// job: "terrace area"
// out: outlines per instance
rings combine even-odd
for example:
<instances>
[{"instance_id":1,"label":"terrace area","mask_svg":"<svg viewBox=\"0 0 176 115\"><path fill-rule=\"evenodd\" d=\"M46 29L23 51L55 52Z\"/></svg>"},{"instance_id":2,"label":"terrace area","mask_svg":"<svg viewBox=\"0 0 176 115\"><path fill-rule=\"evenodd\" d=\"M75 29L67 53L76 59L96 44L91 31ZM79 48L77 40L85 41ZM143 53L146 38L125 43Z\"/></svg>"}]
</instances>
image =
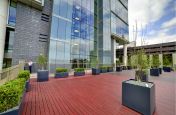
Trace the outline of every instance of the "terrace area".
<instances>
[{"instance_id":1,"label":"terrace area","mask_svg":"<svg viewBox=\"0 0 176 115\"><path fill-rule=\"evenodd\" d=\"M22 115L137 115L141 114L137 112L122 105L122 92L122 81L134 78L134 70L125 70L122 72L116 72L106 73L98 75L88 75L81 77L75 77L63 78L59 79L51 78L46 82L37 82L35 78L32 78L30 82L31 86L30 91L26 93L26 96L22 104L23 104ZM176 86L175 82L176 80L176 72L171 72L169 73L164 73L159 77L149 77L149 81L154 82L156 86L156 109L154 115L175 115L176 111L176 90L175 92Z\"/></svg>"}]
</instances>

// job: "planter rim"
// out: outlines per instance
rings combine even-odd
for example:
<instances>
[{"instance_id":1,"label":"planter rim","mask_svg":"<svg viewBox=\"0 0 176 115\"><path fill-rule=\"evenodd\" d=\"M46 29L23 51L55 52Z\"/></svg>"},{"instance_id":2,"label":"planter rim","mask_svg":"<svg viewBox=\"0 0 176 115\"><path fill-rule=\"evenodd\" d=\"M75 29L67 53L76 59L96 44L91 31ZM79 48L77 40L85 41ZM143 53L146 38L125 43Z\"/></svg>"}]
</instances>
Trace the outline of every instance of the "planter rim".
<instances>
[{"instance_id":1,"label":"planter rim","mask_svg":"<svg viewBox=\"0 0 176 115\"><path fill-rule=\"evenodd\" d=\"M54 72L57 73L69 73L67 72Z\"/></svg>"},{"instance_id":2,"label":"planter rim","mask_svg":"<svg viewBox=\"0 0 176 115\"><path fill-rule=\"evenodd\" d=\"M122 82L125 83L129 84L143 87L148 88L150 88L154 86L155 84L152 82L146 82L140 81L139 83L141 84L136 84L130 83L130 81L134 81L138 82L134 79L128 79L130 80L126 80ZM146 85L147 83L148 85L149 86Z\"/></svg>"},{"instance_id":3,"label":"planter rim","mask_svg":"<svg viewBox=\"0 0 176 115\"><path fill-rule=\"evenodd\" d=\"M39 71L50 71L48 70L36 70Z\"/></svg>"},{"instance_id":4,"label":"planter rim","mask_svg":"<svg viewBox=\"0 0 176 115\"><path fill-rule=\"evenodd\" d=\"M0 115L3 115L8 113L12 111L18 110L20 107L21 102L20 104L16 106L5 111L0 113Z\"/></svg>"}]
</instances>

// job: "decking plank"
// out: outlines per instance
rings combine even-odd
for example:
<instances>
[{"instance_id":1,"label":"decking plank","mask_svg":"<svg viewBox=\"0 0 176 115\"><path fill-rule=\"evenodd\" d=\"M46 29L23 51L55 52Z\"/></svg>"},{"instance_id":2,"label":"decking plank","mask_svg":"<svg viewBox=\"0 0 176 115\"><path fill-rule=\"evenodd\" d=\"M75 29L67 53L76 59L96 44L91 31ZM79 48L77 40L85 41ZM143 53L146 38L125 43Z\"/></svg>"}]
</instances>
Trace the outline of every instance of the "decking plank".
<instances>
[{"instance_id":1,"label":"decking plank","mask_svg":"<svg viewBox=\"0 0 176 115\"><path fill-rule=\"evenodd\" d=\"M24 115L139 115L140 113L126 107L121 104L122 81L129 79L131 77L109 74L103 74L96 76L88 75L85 77L80 77L74 78L74 77L62 79L56 79L52 78L46 82L36 82L36 79L32 79L30 85L31 83L31 89L26 95L26 97L23 103L24 107L22 111ZM172 77L166 78L163 77L159 78L155 78L151 79L156 85L156 105L157 107L154 115L174 115L174 104L175 106L174 99L174 94L175 82L171 81Z\"/></svg>"}]
</instances>

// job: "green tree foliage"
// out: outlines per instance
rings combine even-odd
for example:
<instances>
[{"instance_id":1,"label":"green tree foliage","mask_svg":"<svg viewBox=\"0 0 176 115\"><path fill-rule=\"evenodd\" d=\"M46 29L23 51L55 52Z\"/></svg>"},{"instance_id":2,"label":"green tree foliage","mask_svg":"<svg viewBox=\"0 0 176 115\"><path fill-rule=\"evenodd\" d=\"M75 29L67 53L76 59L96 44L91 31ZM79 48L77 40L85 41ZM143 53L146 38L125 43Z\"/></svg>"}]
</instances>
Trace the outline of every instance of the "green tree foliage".
<instances>
[{"instance_id":1,"label":"green tree foliage","mask_svg":"<svg viewBox=\"0 0 176 115\"><path fill-rule=\"evenodd\" d=\"M153 60L152 58L153 64L152 62L152 67L159 68L159 67L161 64L160 59L159 61L159 56L155 54L154 56L153 54Z\"/></svg>"},{"instance_id":2,"label":"green tree foliage","mask_svg":"<svg viewBox=\"0 0 176 115\"><path fill-rule=\"evenodd\" d=\"M37 59L37 62L42 69L42 71L47 64L47 58L42 54L40 54Z\"/></svg>"},{"instance_id":3,"label":"green tree foliage","mask_svg":"<svg viewBox=\"0 0 176 115\"><path fill-rule=\"evenodd\" d=\"M163 65L166 66L171 67L172 63L171 65L171 60L169 56L165 55L163 59Z\"/></svg>"},{"instance_id":4,"label":"green tree foliage","mask_svg":"<svg viewBox=\"0 0 176 115\"><path fill-rule=\"evenodd\" d=\"M147 70L146 70L149 66L148 62L149 60L147 57L147 56L142 48L141 50L139 50L133 53L133 55L131 57L131 64L133 67L137 67L137 71L145 72L146 74ZM139 82L141 80L141 76L139 75L137 75L136 78Z\"/></svg>"}]
</instances>

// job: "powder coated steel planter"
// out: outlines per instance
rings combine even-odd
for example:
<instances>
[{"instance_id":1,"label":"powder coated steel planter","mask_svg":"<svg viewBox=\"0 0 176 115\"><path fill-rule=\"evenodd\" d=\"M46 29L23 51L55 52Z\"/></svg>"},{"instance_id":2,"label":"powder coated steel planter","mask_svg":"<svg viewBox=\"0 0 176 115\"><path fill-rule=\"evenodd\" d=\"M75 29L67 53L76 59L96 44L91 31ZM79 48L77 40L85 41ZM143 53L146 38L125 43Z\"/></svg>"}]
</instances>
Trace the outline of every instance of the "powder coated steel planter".
<instances>
[{"instance_id":1,"label":"powder coated steel planter","mask_svg":"<svg viewBox=\"0 0 176 115\"><path fill-rule=\"evenodd\" d=\"M100 69L100 72L103 73L107 73L107 69Z\"/></svg>"},{"instance_id":2,"label":"powder coated steel planter","mask_svg":"<svg viewBox=\"0 0 176 115\"><path fill-rule=\"evenodd\" d=\"M132 79L129 80L125 81L122 82L122 105L126 106L139 112L145 115L152 115L154 113L156 105L155 104L155 84L151 82L140 82L144 85L139 85L131 83L130 82L136 81Z\"/></svg>"},{"instance_id":3,"label":"powder coated steel planter","mask_svg":"<svg viewBox=\"0 0 176 115\"><path fill-rule=\"evenodd\" d=\"M74 76L84 76L85 74L85 72L74 72Z\"/></svg>"},{"instance_id":4,"label":"powder coated steel planter","mask_svg":"<svg viewBox=\"0 0 176 115\"><path fill-rule=\"evenodd\" d=\"M39 70L37 73L37 80L38 82L47 81L49 80L49 71L47 70Z\"/></svg>"},{"instance_id":5,"label":"powder coated steel planter","mask_svg":"<svg viewBox=\"0 0 176 115\"><path fill-rule=\"evenodd\" d=\"M107 72L113 72L113 67L108 67Z\"/></svg>"},{"instance_id":6,"label":"powder coated steel planter","mask_svg":"<svg viewBox=\"0 0 176 115\"><path fill-rule=\"evenodd\" d=\"M153 68L151 69L150 70L150 75L153 76L159 76L160 74L159 68Z\"/></svg>"},{"instance_id":7,"label":"powder coated steel planter","mask_svg":"<svg viewBox=\"0 0 176 115\"><path fill-rule=\"evenodd\" d=\"M92 75L99 75L100 73L100 69L94 68L92 68Z\"/></svg>"},{"instance_id":8,"label":"powder coated steel planter","mask_svg":"<svg viewBox=\"0 0 176 115\"><path fill-rule=\"evenodd\" d=\"M116 72L121 72L122 71L122 67L116 67Z\"/></svg>"},{"instance_id":9,"label":"powder coated steel planter","mask_svg":"<svg viewBox=\"0 0 176 115\"><path fill-rule=\"evenodd\" d=\"M163 71L166 72L171 72L171 67L163 67Z\"/></svg>"},{"instance_id":10,"label":"powder coated steel planter","mask_svg":"<svg viewBox=\"0 0 176 115\"><path fill-rule=\"evenodd\" d=\"M69 76L68 72L57 72L59 73L55 73L55 78L64 78Z\"/></svg>"}]
</instances>

